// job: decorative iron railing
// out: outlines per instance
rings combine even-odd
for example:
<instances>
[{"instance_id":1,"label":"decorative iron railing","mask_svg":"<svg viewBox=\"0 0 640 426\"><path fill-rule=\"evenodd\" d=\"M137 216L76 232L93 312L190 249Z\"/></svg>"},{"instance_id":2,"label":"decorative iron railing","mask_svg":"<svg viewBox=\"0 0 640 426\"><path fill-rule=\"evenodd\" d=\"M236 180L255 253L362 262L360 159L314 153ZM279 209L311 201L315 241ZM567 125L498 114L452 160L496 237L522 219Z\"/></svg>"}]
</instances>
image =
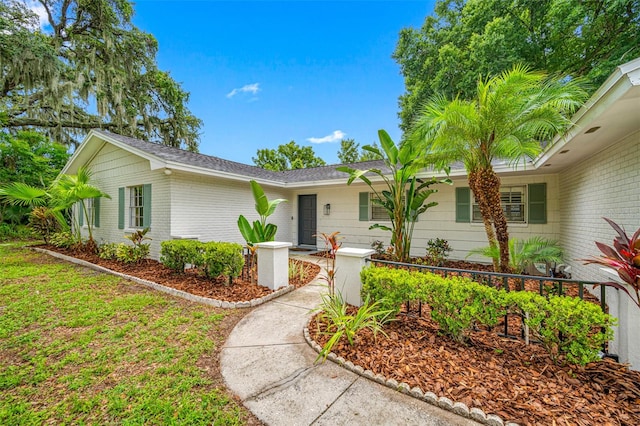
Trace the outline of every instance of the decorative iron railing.
<instances>
[{"instance_id":1,"label":"decorative iron railing","mask_svg":"<svg viewBox=\"0 0 640 426\"><path fill-rule=\"evenodd\" d=\"M582 299L588 298L592 302L599 303L603 311L607 313L606 294L606 284L597 282L554 277L502 273L487 271L459 269L418 264L397 262L379 259L366 259L366 261L375 265L384 265L395 268L403 268L411 270L424 270L444 276L460 276L467 277L479 283L489 285L496 288L502 288L508 291L524 291L527 281L537 282L536 289L541 296L547 296L555 294L576 296ZM520 336L509 332L509 315L505 315L502 335L511 338L524 338L524 327L520 327ZM406 302L406 314L422 316L422 303L418 302L415 310L412 310L410 303ZM599 299L588 291L584 292L587 285L599 286ZM602 352L609 357L616 358L614 354L608 354L606 344ZM523 325L524 318L520 317Z\"/></svg>"}]
</instances>

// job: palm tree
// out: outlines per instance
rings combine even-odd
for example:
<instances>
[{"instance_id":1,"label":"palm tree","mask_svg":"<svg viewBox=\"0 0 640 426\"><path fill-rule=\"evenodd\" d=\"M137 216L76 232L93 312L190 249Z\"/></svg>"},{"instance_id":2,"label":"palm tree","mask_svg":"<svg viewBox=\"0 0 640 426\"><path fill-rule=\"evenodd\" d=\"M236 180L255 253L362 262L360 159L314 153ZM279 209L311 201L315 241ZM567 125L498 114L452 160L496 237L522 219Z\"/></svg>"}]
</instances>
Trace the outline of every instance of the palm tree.
<instances>
[{"instance_id":1,"label":"palm tree","mask_svg":"<svg viewBox=\"0 0 640 426\"><path fill-rule=\"evenodd\" d=\"M64 222L61 212L70 208L77 202L87 225L90 243L94 243L92 231L93 221L89 214L85 200L104 197L112 198L90 183L92 173L87 169L81 166L76 175L61 175L52 183L48 189L37 188L20 182L15 182L0 188L0 197L6 198L10 204L30 207L47 206L57 213L59 220ZM76 223L75 229L80 230Z\"/></svg>"},{"instance_id":2,"label":"palm tree","mask_svg":"<svg viewBox=\"0 0 640 426\"><path fill-rule=\"evenodd\" d=\"M525 273L537 263L562 263L563 253L558 241L546 239L538 236L533 236L526 240L522 240L515 238L509 239L510 265L510 269L519 274ZM499 248L495 246L488 246L470 250L468 257L474 254L478 254L496 260L500 257Z\"/></svg>"},{"instance_id":3,"label":"palm tree","mask_svg":"<svg viewBox=\"0 0 640 426\"><path fill-rule=\"evenodd\" d=\"M535 158L542 150L541 141L548 140L568 127L570 123L569 117L583 102L587 96L577 80L551 78L540 72L534 72L523 66L514 66L512 69L492 78L478 81L476 98L472 100L455 99L449 100L442 96L435 96L424 106L409 138L415 138L427 142L427 158L437 166L444 169L454 162L462 161L468 174L469 185L479 207L490 247L498 247L500 253L499 262L494 261L494 270L509 272L509 240L507 222L501 205L500 179L492 167L493 160L505 160L512 166L528 158Z\"/></svg>"}]
</instances>

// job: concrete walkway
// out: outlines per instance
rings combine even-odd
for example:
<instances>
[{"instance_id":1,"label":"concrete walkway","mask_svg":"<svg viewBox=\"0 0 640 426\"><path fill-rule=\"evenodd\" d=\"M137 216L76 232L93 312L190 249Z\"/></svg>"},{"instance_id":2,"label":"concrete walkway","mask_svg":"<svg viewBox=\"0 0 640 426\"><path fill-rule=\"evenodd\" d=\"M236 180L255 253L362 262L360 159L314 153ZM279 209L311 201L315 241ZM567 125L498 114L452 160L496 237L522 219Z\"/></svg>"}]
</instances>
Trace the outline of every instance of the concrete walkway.
<instances>
[{"instance_id":1,"label":"concrete walkway","mask_svg":"<svg viewBox=\"0 0 640 426\"><path fill-rule=\"evenodd\" d=\"M303 329L310 317L310 311L320 302L320 293L326 291L326 287L317 279L313 283L263 305L257 308L240 321L230 335L221 353L221 372L228 388L240 397L246 407L265 423L271 425L476 425L479 424L388 388L349 371L327 360L324 364L314 364L317 354L306 342L303 335Z\"/></svg>"}]
</instances>

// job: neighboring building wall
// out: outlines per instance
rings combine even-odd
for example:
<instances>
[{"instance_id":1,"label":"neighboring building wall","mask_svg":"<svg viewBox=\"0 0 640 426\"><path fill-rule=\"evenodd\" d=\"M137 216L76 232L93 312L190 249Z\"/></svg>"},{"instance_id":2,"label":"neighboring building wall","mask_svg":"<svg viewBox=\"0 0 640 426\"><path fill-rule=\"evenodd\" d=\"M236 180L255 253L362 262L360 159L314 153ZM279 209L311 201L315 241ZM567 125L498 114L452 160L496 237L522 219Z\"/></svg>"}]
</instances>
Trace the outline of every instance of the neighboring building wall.
<instances>
[{"instance_id":1,"label":"neighboring building wall","mask_svg":"<svg viewBox=\"0 0 640 426\"><path fill-rule=\"evenodd\" d=\"M611 280L611 276L606 275L595 265L584 265L578 260L600 254L593 241L599 241L611 245L615 234L613 230L601 217L607 217L625 228L628 234L633 234L640 226L640 131L588 159L566 170L560 175L561 239L566 255L567 263L572 266L573 277L585 280L598 281Z\"/></svg>"},{"instance_id":2,"label":"neighboring building wall","mask_svg":"<svg viewBox=\"0 0 640 426\"><path fill-rule=\"evenodd\" d=\"M260 218L255 210L255 203L249 181L243 182L178 172L174 172L171 176L171 204L172 208L171 221L172 236L197 236L200 241L224 241L245 244L237 225L238 217L242 214L251 222ZM291 203L280 203L273 215L268 217L268 222L273 223L279 227L276 236L277 241L290 242ZM290 199L290 194L281 189L262 186L269 200L280 198Z\"/></svg>"},{"instance_id":3,"label":"neighboring building wall","mask_svg":"<svg viewBox=\"0 0 640 426\"><path fill-rule=\"evenodd\" d=\"M94 230L94 237L98 244L109 242L118 242L131 243L123 236L129 227L128 194L125 195L125 229L118 229L118 188L147 184L152 184L151 228L147 236L151 238L150 242L150 257L159 258L160 242L169 238L170 230L170 211L169 206L170 198L168 178L161 170L150 171L149 161L107 143L97 153L88 165L93 174L92 182L104 192L110 195L112 199L102 198L100 205L100 227ZM86 237L86 228L82 231Z\"/></svg>"},{"instance_id":4,"label":"neighboring building wall","mask_svg":"<svg viewBox=\"0 0 640 426\"><path fill-rule=\"evenodd\" d=\"M358 211L359 204L358 193L370 190L362 184L347 186L345 181L345 187L313 188L309 190L298 190L295 194L294 219L292 226L293 242L297 244L297 196L301 194L317 194L318 214L317 233L339 231L343 238L343 247L370 248L373 241L381 239L387 246L390 241L390 232L367 229L376 221L360 221ZM469 186L466 179L457 179L452 186L442 184L434 186L440 191L429 198L428 202L435 201L439 203L422 214L415 226L412 243L412 256L424 256L428 239L445 238L454 250L449 256L454 259L464 259L470 249L488 245L483 223L456 223L455 218L455 187ZM502 185L519 185L547 182L547 224L511 224L509 228L510 236L523 239L535 235L558 240L560 234L558 194L559 188L557 175L530 175L520 176L501 177ZM331 212L329 216L323 215L323 205L331 203ZM474 260L487 261L486 258L479 257ZM319 239L318 247L323 246Z\"/></svg>"}]
</instances>

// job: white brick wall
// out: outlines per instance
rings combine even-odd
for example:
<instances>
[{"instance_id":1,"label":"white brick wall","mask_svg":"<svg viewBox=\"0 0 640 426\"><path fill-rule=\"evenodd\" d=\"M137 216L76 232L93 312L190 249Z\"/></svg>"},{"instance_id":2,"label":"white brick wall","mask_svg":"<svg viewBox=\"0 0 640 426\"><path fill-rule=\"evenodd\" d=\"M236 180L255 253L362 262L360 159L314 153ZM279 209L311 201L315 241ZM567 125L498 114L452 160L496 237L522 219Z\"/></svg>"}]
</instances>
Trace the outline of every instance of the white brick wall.
<instances>
[{"instance_id":1,"label":"white brick wall","mask_svg":"<svg viewBox=\"0 0 640 426\"><path fill-rule=\"evenodd\" d=\"M242 214L251 222L259 218L255 210L255 204L249 180L242 182L185 173L175 172L171 176L171 204L172 208L171 225L172 235L197 235L201 241L226 241L244 244L244 240L241 235L237 225L238 216ZM273 215L268 218L268 222L273 223L279 227L276 236L277 241L290 242L291 202L280 204ZM290 199L290 195L281 189L262 186L269 200L280 198Z\"/></svg>"},{"instance_id":2,"label":"white brick wall","mask_svg":"<svg viewBox=\"0 0 640 426\"><path fill-rule=\"evenodd\" d=\"M146 235L151 238L150 254L154 259L159 257L160 242L169 238L170 232L169 190L168 177L160 170L151 171L148 161L127 152L110 144L105 144L92 159L88 165L93 174L92 182L104 192L110 195L112 199L102 198L100 209L100 227L95 229L94 237L99 244L107 242L129 242L124 238L125 230L118 229L118 188L146 184L152 184L152 214L150 232ZM127 207L129 202L128 192L125 196L125 229L129 224L129 216ZM86 229L82 231L86 237Z\"/></svg>"},{"instance_id":3,"label":"white brick wall","mask_svg":"<svg viewBox=\"0 0 640 426\"><path fill-rule=\"evenodd\" d=\"M640 133L635 133L592 157L564 171L560 176L560 199L561 239L566 253L567 263L571 264L574 278L597 281L612 279L601 272L596 265L584 265L578 260L600 254L593 241L599 241L610 245L615 235L614 231L601 217L607 217L625 228L628 234L635 232L640 226Z\"/></svg>"},{"instance_id":4,"label":"white brick wall","mask_svg":"<svg viewBox=\"0 0 640 426\"><path fill-rule=\"evenodd\" d=\"M292 223L293 242L297 244L297 196L303 194L317 194L318 216L317 228L318 233L340 231L344 247L369 248L373 241L381 240L388 246L390 239L390 232L368 229L374 222L358 221L359 192L364 192L370 189L363 184L354 184L346 187L346 178L344 186L319 188L307 191L299 190L294 193L293 199L295 203L293 210L295 219ZM412 255L424 255L428 239L445 238L454 250L450 255L451 258L464 259L470 249L487 245L486 235L482 223L455 223L455 187L469 186L466 179L457 179L453 185L435 185L439 192L431 196L428 201L438 201L438 205L429 209L421 216L415 226L412 244ZM509 227L510 237L527 238L534 235L558 239L560 230L559 217L559 207L557 199L559 187L557 175L532 175L523 177L502 177L502 185L516 185L547 182L547 224L514 224ZM323 205L331 203L331 212L329 216L323 215ZM318 239L318 247L323 244ZM476 260L488 260L483 257Z\"/></svg>"}]
</instances>

